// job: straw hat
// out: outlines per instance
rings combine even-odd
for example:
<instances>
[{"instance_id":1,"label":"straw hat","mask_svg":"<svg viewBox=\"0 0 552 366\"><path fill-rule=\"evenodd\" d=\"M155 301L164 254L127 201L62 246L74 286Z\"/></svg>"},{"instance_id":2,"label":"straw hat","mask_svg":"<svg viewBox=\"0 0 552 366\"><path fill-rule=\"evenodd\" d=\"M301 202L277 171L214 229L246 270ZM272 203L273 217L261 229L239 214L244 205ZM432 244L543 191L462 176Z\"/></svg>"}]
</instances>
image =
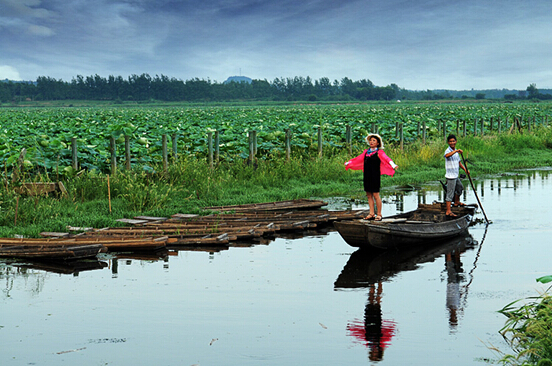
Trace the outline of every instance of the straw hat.
<instances>
[{"instance_id":1,"label":"straw hat","mask_svg":"<svg viewBox=\"0 0 552 366\"><path fill-rule=\"evenodd\" d=\"M379 145L379 149L383 149L384 147L383 141L380 135L375 133L370 133L365 139L366 143L369 144L369 141L371 137L375 137L379 142L380 146Z\"/></svg>"}]
</instances>

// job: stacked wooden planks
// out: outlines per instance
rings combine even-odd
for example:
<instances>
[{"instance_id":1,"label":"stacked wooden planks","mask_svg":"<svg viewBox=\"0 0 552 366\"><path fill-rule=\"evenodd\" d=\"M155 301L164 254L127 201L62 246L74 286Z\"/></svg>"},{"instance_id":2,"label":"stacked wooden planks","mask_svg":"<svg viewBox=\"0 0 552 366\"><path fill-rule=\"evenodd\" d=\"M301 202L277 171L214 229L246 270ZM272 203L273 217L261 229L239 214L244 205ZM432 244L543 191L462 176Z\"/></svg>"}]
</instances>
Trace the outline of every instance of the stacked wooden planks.
<instances>
[{"instance_id":1,"label":"stacked wooden planks","mask_svg":"<svg viewBox=\"0 0 552 366\"><path fill-rule=\"evenodd\" d=\"M178 249L217 248L244 243L258 242L287 233L315 230L332 225L334 221L360 218L366 215L366 211L329 211L320 209L326 202L315 200L292 200L248 205L205 207L206 215L188 214L176 214L169 217L158 217L138 216L131 219L116 220L129 226L111 227L98 229L90 228L68 227L68 233L40 233L45 238L37 239L0 239L0 245L8 245L40 247L52 249L57 246L74 246L101 245L103 249L112 252L128 252L151 251L163 248Z\"/></svg>"},{"instance_id":2,"label":"stacked wooden planks","mask_svg":"<svg viewBox=\"0 0 552 366\"><path fill-rule=\"evenodd\" d=\"M365 211L351 211L295 210L282 212L278 211L245 211L239 212L202 215L176 214L169 218L152 218L140 217L122 221L134 225L129 227L111 228L89 231L84 235L89 236L112 236L117 237L140 236L168 236L167 246L176 247L206 245L227 245L232 242L248 241L270 236L276 236L280 233L307 230L330 226L335 220L357 219L366 215Z\"/></svg>"}]
</instances>

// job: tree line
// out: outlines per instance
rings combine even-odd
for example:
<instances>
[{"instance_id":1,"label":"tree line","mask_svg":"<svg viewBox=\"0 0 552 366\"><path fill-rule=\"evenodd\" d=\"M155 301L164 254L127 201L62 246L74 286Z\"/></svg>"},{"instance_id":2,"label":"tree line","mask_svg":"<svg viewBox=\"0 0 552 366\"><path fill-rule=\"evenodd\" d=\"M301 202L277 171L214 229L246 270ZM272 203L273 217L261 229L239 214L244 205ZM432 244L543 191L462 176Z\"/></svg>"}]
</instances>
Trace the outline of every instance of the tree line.
<instances>
[{"instance_id":1,"label":"tree line","mask_svg":"<svg viewBox=\"0 0 552 366\"><path fill-rule=\"evenodd\" d=\"M404 100L433 100L463 98L485 99L485 94L480 93L441 91L412 91L400 88L395 84L384 86L377 86L367 79L354 81L347 77L333 81L325 77L313 81L310 77L277 78L270 82L266 80L234 81L221 83L203 79L195 78L186 81L163 75L151 76L145 73L140 75L133 74L127 78L111 75L107 78L96 75L86 77L78 75L69 82L45 76L39 76L35 82L16 82L10 81L0 82L0 103L11 103L28 100L39 101L64 100L108 100L117 102L130 101L149 101L153 100L173 102L178 101L198 102L203 101L232 101L239 100L262 101L327 101ZM552 98L552 95L539 93L535 85L531 84L526 91L532 98L543 99ZM515 99L523 99L527 96L515 94ZM503 98L507 91L503 91L499 96Z\"/></svg>"}]
</instances>

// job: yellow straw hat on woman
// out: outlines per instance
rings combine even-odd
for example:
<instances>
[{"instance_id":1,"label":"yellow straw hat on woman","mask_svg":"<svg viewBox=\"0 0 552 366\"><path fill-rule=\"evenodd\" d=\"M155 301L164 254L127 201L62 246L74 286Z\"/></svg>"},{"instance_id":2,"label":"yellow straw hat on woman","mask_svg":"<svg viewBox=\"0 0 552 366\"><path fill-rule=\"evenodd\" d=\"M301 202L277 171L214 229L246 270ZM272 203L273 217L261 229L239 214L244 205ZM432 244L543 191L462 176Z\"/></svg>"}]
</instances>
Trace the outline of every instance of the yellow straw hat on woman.
<instances>
[{"instance_id":1,"label":"yellow straw hat on woman","mask_svg":"<svg viewBox=\"0 0 552 366\"><path fill-rule=\"evenodd\" d=\"M365 139L366 143L370 144L369 143L370 138L374 137L379 141L379 145L378 148L383 149L384 147L383 141L380 135L375 133L370 133Z\"/></svg>"}]
</instances>

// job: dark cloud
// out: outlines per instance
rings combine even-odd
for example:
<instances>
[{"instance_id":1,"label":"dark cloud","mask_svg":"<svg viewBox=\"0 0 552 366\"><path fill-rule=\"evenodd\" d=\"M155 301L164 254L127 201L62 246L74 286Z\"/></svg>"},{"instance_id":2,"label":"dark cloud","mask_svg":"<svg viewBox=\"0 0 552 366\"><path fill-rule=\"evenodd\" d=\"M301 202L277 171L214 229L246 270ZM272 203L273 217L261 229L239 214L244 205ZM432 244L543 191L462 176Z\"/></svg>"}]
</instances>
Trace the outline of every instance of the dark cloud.
<instances>
[{"instance_id":1,"label":"dark cloud","mask_svg":"<svg viewBox=\"0 0 552 366\"><path fill-rule=\"evenodd\" d=\"M331 80L346 76L355 80L366 78L378 85L396 84L413 89L440 88L456 89L471 88L524 88L532 82L542 87L552 87L552 76L546 65L552 54L549 33L552 19L547 1L454 1L352 0L344 1L324 0L300 1L210 0L203 1L103 0L0 0L0 79L9 74L30 80L42 75L69 80L77 75L101 75L162 74L186 80L195 77L221 81L240 72L249 77L272 80L276 77L310 76L315 79L328 76Z\"/></svg>"}]
</instances>

